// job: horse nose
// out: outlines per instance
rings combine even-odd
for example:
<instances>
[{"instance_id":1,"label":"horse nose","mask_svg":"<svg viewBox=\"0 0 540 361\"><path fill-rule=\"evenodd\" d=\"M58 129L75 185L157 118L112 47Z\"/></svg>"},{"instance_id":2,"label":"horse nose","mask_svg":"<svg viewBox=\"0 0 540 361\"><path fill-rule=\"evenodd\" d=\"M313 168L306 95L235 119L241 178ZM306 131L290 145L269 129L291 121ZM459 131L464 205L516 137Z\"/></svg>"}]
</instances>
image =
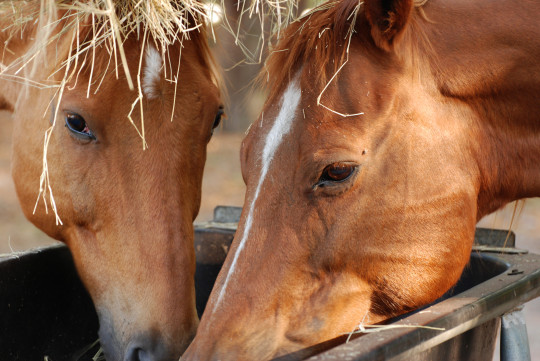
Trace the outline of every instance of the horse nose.
<instances>
[{"instance_id":1,"label":"horse nose","mask_svg":"<svg viewBox=\"0 0 540 361\"><path fill-rule=\"evenodd\" d=\"M138 347L134 347L129 350L128 351L126 357L124 361L156 361L157 359L148 350Z\"/></svg>"},{"instance_id":2,"label":"horse nose","mask_svg":"<svg viewBox=\"0 0 540 361\"><path fill-rule=\"evenodd\" d=\"M155 360L152 355L149 354L145 349L138 347L133 347L129 350L128 350L124 361L146 361Z\"/></svg>"},{"instance_id":3,"label":"horse nose","mask_svg":"<svg viewBox=\"0 0 540 361\"><path fill-rule=\"evenodd\" d=\"M180 354L176 355L163 344L152 344L152 342L140 340L127 348L126 352L125 357L123 361L169 361L178 360L181 355Z\"/></svg>"},{"instance_id":4,"label":"horse nose","mask_svg":"<svg viewBox=\"0 0 540 361\"><path fill-rule=\"evenodd\" d=\"M184 330L174 333L161 332L154 329L147 331L133 332L129 327L118 330L111 326L112 325L111 318L105 316L100 318L100 328L98 334L103 353L106 361L177 361L185 350L194 337L196 326L191 327L189 330ZM108 315L104 312L101 312L102 315Z\"/></svg>"},{"instance_id":5,"label":"horse nose","mask_svg":"<svg viewBox=\"0 0 540 361\"><path fill-rule=\"evenodd\" d=\"M106 361L178 361L178 360L187 346L181 342L167 343L161 338L154 335L148 336L140 336L132 338L124 347L116 338L110 338L106 339L101 335L100 341Z\"/></svg>"}]
</instances>

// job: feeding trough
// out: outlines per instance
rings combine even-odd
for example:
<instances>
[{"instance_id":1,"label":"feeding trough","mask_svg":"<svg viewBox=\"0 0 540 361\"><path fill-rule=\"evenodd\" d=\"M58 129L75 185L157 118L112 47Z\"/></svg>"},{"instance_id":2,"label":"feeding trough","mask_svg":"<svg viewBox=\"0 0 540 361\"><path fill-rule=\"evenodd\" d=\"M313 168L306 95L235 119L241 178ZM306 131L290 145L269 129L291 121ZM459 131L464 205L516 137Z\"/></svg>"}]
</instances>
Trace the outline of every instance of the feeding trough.
<instances>
[{"instance_id":1,"label":"feeding trough","mask_svg":"<svg viewBox=\"0 0 540 361\"><path fill-rule=\"evenodd\" d=\"M350 342L338 345L309 359L312 360L381 360L385 359L418 360L491 360L501 316L519 318L519 314L512 313L517 307L540 295L540 256L515 249L513 233L507 240L507 232L479 229L476 234L475 247L469 264L457 285L442 299L429 306L393 321L391 325L400 327L354 337ZM97 339L97 318L91 300L78 279L69 251L65 246L53 246L20 254L0 256L0 340L1 360L44 360L46 356L50 361L75 360L91 360L97 348L89 349ZM214 221L196 227L195 244L197 259L196 285L198 310L201 314L234 235L235 223L239 216L239 209L228 207L217 207ZM517 350L508 349L513 342L504 342L508 337L523 341L524 333L518 322L513 322L506 330L502 343L503 353L525 352L523 347ZM403 327L412 325L429 327Z\"/></svg>"}]
</instances>

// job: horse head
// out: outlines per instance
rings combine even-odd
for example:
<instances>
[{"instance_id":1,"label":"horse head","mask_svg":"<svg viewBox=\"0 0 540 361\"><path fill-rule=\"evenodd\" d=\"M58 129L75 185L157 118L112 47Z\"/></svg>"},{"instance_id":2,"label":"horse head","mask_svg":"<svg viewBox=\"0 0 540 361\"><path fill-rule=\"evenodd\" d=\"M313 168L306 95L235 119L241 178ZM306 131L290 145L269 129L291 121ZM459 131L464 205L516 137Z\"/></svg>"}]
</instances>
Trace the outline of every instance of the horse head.
<instances>
[{"instance_id":1,"label":"horse head","mask_svg":"<svg viewBox=\"0 0 540 361\"><path fill-rule=\"evenodd\" d=\"M242 216L229 254L220 273L195 338L182 359L189 360L263 360L279 357L297 359L314 353L356 329L359 324L378 323L436 300L455 284L468 261L477 220L512 199L540 194L539 114L528 110L539 106L534 98L540 93L540 82L519 78L532 92L519 95L510 83L488 77L490 69L482 59L500 44L493 40L471 50L470 38L483 37L483 23L489 24L496 10L480 18L466 13L466 6L451 13L440 8L448 5L433 0L420 9L411 1L365 1L335 2L316 10L290 26L268 61L265 77L270 79L269 96L260 118L250 127L241 149L242 172L247 188ZM470 52L466 66L455 59L461 45ZM497 113L503 99L516 106ZM526 142L516 129L531 129ZM497 65L512 64L511 59L500 56ZM494 168L508 170L504 175L493 177ZM539 71L531 56L528 71ZM499 147L508 150L503 159L497 156ZM516 121L516 127L509 126L508 117ZM470 97L462 96L474 89Z\"/></svg>"},{"instance_id":2,"label":"horse head","mask_svg":"<svg viewBox=\"0 0 540 361\"><path fill-rule=\"evenodd\" d=\"M95 41L94 35L107 26L108 20L94 15L82 16L77 26L73 25L74 14L68 10L65 17L59 12L44 53L31 73L30 85L21 89L19 99L12 102L14 111L13 159L12 172L20 202L27 218L50 236L66 243L72 253L77 270L96 307L100 324L99 335L107 360L173 360L179 357L194 335L198 322L195 306L194 280L195 264L192 223L199 211L202 176L206 155L206 146L223 112L204 29L195 30L187 37L164 46L148 33L127 32L122 39L122 55L119 47L107 41ZM36 22L37 26L24 28L24 39L39 39L39 33L47 30ZM42 175L42 200L55 207L45 212L43 201L36 203ZM31 50L33 45L17 45L11 38L10 49ZM52 82L61 86L34 88L31 84ZM129 72L134 88L127 82Z\"/></svg>"}]
</instances>

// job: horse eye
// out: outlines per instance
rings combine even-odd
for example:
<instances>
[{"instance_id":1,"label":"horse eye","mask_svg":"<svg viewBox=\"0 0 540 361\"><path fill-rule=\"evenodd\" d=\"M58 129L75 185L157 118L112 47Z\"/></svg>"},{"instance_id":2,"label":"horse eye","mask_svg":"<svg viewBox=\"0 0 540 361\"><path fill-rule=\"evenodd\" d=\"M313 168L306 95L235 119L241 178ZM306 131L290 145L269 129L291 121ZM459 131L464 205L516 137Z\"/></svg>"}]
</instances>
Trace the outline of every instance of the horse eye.
<instances>
[{"instance_id":1,"label":"horse eye","mask_svg":"<svg viewBox=\"0 0 540 361\"><path fill-rule=\"evenodd\" d=\"M75 113L71 113L66 115L65 119L65 123L66 127L70 130L70 132L79 138L90 139L96 139L94 135L90 130L86 122L83 117Z\"/></svg>"},{"instance_id":2,"label":"horse eye","mask_svg":"<svg viewBox=\"0 0 540 361\"><path fill-rule=\"evenodd\" d=\"M323 171L318 183L320 185L324 183L331 182L337 183L342 182L349 178L354 172L357 167L353 164L349 163L338 162L327 166Z\"/></svg>"},{"instance_id":3,"label":"horse eye","mask_svg":"<svg viewBox=\"0 0 540 361\"><path fill-rule=\"evenodd\" d=\"M220 106L220 107L217 113L213 123L212 128L213 129L217 128L221 122L222 118L224 114L224 111L223 107Z\"/></svg>"}]
</instances>

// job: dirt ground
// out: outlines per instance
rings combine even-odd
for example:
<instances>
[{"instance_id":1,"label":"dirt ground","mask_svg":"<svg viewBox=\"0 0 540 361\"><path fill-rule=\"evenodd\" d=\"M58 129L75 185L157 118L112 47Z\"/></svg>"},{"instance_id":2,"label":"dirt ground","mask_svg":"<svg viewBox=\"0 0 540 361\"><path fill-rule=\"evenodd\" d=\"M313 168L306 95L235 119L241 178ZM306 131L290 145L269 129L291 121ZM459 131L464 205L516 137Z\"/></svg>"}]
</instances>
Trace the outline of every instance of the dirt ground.
<instances>
[{"instance_id":1,"label":"dirt ground","mask_svg":"<svg viewBox=\"0 0 540 361\"><path fill-rule=\"evenodd\" d=\"M203 192L201 209L197 221L211 220L213 209L216 205L242 205L245 187L240 173L239 156L239 148L243 134L218 133L209 144L207 161L203 183ZM18 204L10 174L10 158L12 121L8 112L0 112L0 253L8 253L14 251L20 251L39 246L43 246L54 242L31 225L24 217ZM512 227L517 236L517 247L529 250L540 255L540 197L526 201L523 210ZM540 298L527 304L525 308L525 315L527 322L532 356L532 360L540 360ZM482 220L479 224L485 227L508 229L513 209L513 204L503 210Z\"/></svg>"}]
</instances>

